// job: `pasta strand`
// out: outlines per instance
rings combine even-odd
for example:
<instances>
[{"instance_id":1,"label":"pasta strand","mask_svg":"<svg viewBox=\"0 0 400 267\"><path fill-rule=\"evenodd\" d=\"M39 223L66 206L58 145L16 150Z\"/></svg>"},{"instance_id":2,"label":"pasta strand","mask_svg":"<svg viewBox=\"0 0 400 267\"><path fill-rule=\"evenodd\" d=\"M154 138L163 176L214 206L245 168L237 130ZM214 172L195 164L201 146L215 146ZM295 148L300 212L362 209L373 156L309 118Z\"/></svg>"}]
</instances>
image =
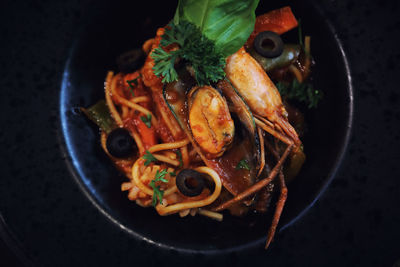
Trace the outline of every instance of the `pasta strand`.
<instances>
[{"instance_id":1,"label":"pasta strand","mask_svg":"<svg viewBox=\"0 0 400 267\"><path fill-rule=\"evenodd\" d=\"M117 110L116 109L111 97L111 91L110 89L114 74L111 70L107 74L105 84L105 94L106 102L112 116L116 122L119 127L122 127L123 125L122 119L121 118Z\"/></svg>"},{"instance_id":2,"label":"pasta strand","mask_svg":"<svg viewBox=\"0 0 400 267\"><path fill-rule=\"evenodd\" d=\"M156 207L157 212L162 216L169 215L187 209L196 208L206 206L210 204L217 199L221 192L222 184L219 175L215 171L207 167L203 166L195 169L195 170L208 175L211 177L215 184L215 188L213 193L205 199L194 201L179 203L168 206L165 206L159 203Z\"/></svg>"}]
</instances>

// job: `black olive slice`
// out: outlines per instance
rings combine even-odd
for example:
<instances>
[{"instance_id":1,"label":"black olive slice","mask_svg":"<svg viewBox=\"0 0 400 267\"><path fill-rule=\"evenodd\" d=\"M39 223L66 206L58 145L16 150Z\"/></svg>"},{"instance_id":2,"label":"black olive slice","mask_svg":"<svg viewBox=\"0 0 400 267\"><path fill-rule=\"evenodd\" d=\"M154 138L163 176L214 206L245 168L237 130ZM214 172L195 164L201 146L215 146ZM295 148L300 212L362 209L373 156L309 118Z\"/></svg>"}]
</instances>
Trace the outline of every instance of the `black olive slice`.
<instances>
[{"instance_id":1,"label":"black olive slice","mask_svg":"<svg viewBox=\"0 0 400 267\"><path fill-rule=\"evenodd\" d=\"M272 58L280 56L282 53L284 48L284 44L280 36L277 34L271 31L266 31L259 33L254 40L254 41L253 45L256 52L263 56L268 58Z\"/></svg>"},{"instance_id":2,"label":"black olive slice","mask_svg":"<svg viewBox=\"0 0 400 267\"><path fill-rule=\"evenodd\" d=\"M123 128L118 128L114 130L108 135L106 142L106 146L109 153L113 156L119 158L124 158L128 157L132 155L136 147L136 145L128 130L127 130Z\"/></svg>"},{"instance_id":3,"label":"black olive slice","mask_svg":"<svg viewBox=\"0 0 400 267\"><path fill-rule=\"evenodd\" d=\"M192 197L200 195L203 190L205 184L204 181L203 174L194 170L190 169L184 169L177 175L176 179L176 183L177 187L182 194L189 197Z\"/></svg>"},{"instance_id":4,"label":"black olive slice","mask_svg":"<svg viewBox=\"0 0 400 267\"><path fill-rule=\"evenodd\" d=\"M129 51L120 55L116 60L116 62L120 71L124 73L129 73L134 71L144 64L145 56L144 52L140 49L135 49L130 51Z\"/></svg>"}]
</instances>

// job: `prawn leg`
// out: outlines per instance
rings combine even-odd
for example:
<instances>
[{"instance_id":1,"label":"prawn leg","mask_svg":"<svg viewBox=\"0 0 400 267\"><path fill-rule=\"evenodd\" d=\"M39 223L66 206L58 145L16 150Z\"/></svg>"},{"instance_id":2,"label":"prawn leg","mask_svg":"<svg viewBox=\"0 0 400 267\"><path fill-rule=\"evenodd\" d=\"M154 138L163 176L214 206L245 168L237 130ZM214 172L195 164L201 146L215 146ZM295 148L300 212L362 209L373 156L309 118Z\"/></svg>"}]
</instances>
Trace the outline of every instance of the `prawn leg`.
<instances>
[{"instance_id":1,"label":"prawn leg","mask_svg":"<svg viewBox=\"0 0 400 267\"><path fill-rule=\"evenodd\" d=\"M288 190L286 186L286 185L283 172L283 168L281 168L279 173L280 189L280 194L276 207L272 222L270 227L268 231L265 248L267 250L272 241L276 231L285 203L287 198ZM275 141L275 149L267 140L265 143L276 159L277 160L279 160L279 155L277 151L278 147L277 148L277 144Z\"/></svg>"},{"instance_id":2,"label":"prawn leg","mask_svg":"<svg viewBox=\"0 0 400 267\"><path fill-rule=\"evenodd\" d=\"M237 195L233 198L219 205L219 206L214 209L214 211L219 211L223 210L240 201L259 191L264 187L271 183L277 175L286 159L290 153L294 145L292 144L287 147L284 153L270 173L269 176L261 180L241 193Z\"/></svg>"},{"instance_id":3,"label":"prawn leg","mask_svg":"<svg viewBox=\"0 0 400 267\"><path fill-rule=\"evenodd\" d=\"M285 143L292 146L293 142L291 139L279 132L278 132L259 119L255 118L255 121L257 125L258 126L273 136Z\"/></svg>"},{"instance_id":4,"label":"prawn leg","mask_svg":"<svg viewBox=\"0 0 400 267\"><path fill-rule=\"evenodd\" d=\"M288 191L285 182L283 173L281 168L279 175L280 185L281 189L279 199L277 203L273 219L270 227L268 231L266 244L264 249L268 249L269 246L272 241L274 236L285 204L287 197Z\"/></svg>"}]
</instances>

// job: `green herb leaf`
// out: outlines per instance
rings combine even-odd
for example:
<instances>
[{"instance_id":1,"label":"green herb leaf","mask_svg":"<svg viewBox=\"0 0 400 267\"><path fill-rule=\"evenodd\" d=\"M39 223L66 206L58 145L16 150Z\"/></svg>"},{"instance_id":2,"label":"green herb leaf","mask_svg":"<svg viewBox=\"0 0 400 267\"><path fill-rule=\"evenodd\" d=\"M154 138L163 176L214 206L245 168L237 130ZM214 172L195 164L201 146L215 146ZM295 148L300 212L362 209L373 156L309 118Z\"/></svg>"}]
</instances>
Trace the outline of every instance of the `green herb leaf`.
<instances>
[{"instance_id":1,"label":"green herb leaf","mask_svg":"<svg viewBox=\"0 0 400 267\"><path fill-rule=\"evenodd\" d=\"M277 82L276 86L282 97L286 97L286 98L295 100L306 104L309 109L317 107L319 102L323 99L323 93L320 91L313 88L312 84L306 83L299 83L295 78L292 83L289 84L281 82Z\"/></svg>"},{"instance_id":2,"label":"green herb leaf","mask_svg":"<svg viewBox=\"0 0 400 267\"><path fill-rule=\"evenodd\" d=\"M167 170L165 169L163 169L160 173L159 170L157 170L154 181L156 182L158 181L167 182L169 181L165 179L166 174L168 174Z\"/></svg>"},{"instance_id":3,"label":"green herb leaf","mask_svg":"<svg viewBox=\"0 0 400 267\"><path fill-rule=\"evenodd\" d=\"M135 79L129 80L126 81L130 87L131 88L133 89L135 85L136 86L138 85L138 81L137 81L140 76L136 77Z\"/></svg>"},{"instance_id":4,"label":"green herb leaf","mask_svg":"<svg viewBox=\"0 0 400 267\"><path fill-rule=\"evenodd\" d=\"M155 183L158 182L162 182L167 183L168 181L169 180L165 179L166 174L168 173L166 169L163 169L160 173L158 169L155 176L155 177L156 178L151 181L150 180L149 186L153 189L152 204L155 207L157 204L157 202L162 202L164 191L160 189L160 186L156 186Z\"/></svg>"},{"instance_id":5,"label":"green herb leaf","mask_svg":"<svg viewBox=\"0 0 400 267\"><path fill-rule=\"evenodd\" d=\"M241 160L240 160L236 167L236 170L241 169L251 170L248 164L247 160L243 159Z\"/></svg>"},{"instance_id":6,"label":"green herb leaf","mask_svg":"<svg viewBox=\"0 0 400 267\"><path fill-rule=\"evenodd\" d=\"M225 65L225 58L240 49L249 37L254 28L255 20L255 10L258 4L259 0L238 1L232 0L179 0L178 6L174 17L174 21L167 27L161 41L161 46L166 46L172 44L177 44L180 49L169 52L164 51L161 47L156 48L151 55L155 62L155 66L153 68L155 75L164 77L162 81L166 83L178 80L178 75L174 67L175 63L180 59L187 61L192 67L194 71L196 80L199 85L205 85L222 79L225 75L224 69Z\"/></svg>"},{"instance_id":7,"label":"green herb leaf","mask_svg":"<svg viewBox=\"0 0 400 267\"><path fill-rule=\"evenodd\" d=\"M177 154L179 162L180 163L178 167L181 168L183 165L182 155L180 150L177 150L176 154Z\"/></svg>"},{"instance_id":8,"label":"green herb leaf","mask_svg":"<svg viewBox=\"0 0 400 267\"><path fill-rule=\"evenodd\" d=\"M179 0L178 6L174 18L175 25L181 24L182 20L190 22L197 26L203 35L214 42L217 49L221 51L225 57L234 53L242 47L250 35L254 28L255 22L255 10L258 4L259 0L249 0L245 1L229 0Z\"/></svg>"},{"instance_id":9,"label":"green herb leaf","mask_svg":"<svg viewBox=\"0 0 400 267\"><path fill-rule=\"evenodd\" d=\"M176 177L174 176L178 175L174 172L169 172L170 176Z\"/></svg>"},{"instance_id":10,"label":"green herb leaf","mask_svg":"<svg viewBox=\"0 0 400 267\"><path fill-rule=\"evenodd\" d=\"M155 62L155 66L153 68L155 75L164 77L162 81L165 83L175 81L179 78L174 66L178 59L182 59L188 62L192 67L194 71L196 80L199 85L209 84L212 82L216 82L224 77L225 58L222 53L217 50L213 42L203 35L195 25L186 21L181 21L179 25L171 24L166 29L160 44L164 47L173 44L178 44L180 48L177 50L169 52L164 51L161 47L156 48L151 55Z\"/></svg>"},{"instance_id":11,"label":"green herb leaf","mask_svg":"<svg viewBox=\"0 0 400 267\"><path fill-rule=\"evenodd\" d=\"M156 206L158 201L161 202L162 202L164 191L160 189L160 186L156 186L154 180L152 180L149 184L149 185L153 190L152 202L152 206L154 207Z\"/></svg>"},{"instance_id":12,"label":"green herb leaf","mask_svg":"<svg viewBox=\"0 0 400 267\"><path fill-rule=\"evenodd\" d=\"M152 115L150 114L145 115L147 116L141 116L140 118L145 124L148 128L151 128L151 121Z\"/></svg>"},{"instance_id":13,"label":"green herb leaf","mask_svg":"<svg viewBox=\"0 0 400 267\"><path fill-rule=\"evenodd\" d=\"M150 152L146 150L145 154L141 157L146 160L144 164L146 166L147 166L152 162L156 162L157 160Z\"/></svg>"},{"instance_id":14,"label":"green herb leaf","mask_svg":"<svg viewBox=\"0 0 400 267\"><path fill-rule=\"evenodd\" d=\"M164 77L162 81L163 83L167 83L178 80L178 75L174 67L176 61L177 61L178 57L180 54L179 50L175 51L168 52L164 51L161 47L157 47L151 54L152 59L153 58L155 62L155 66L153 68L154 74L159 77L162 76Z\"/></svg>"},{"instance_id":15,"label":"green herb leaf","mask_svg":"<svg viewBox=\"0 0 400 267\"><path fill-rule=\"evenodd\" d=\"M130 91L133 97L135 97L134 90L133 92L134 86L137 86L138 85L138 81L137 81L140 76L136 77L136 78L132 80L128 80L126 81L128 84L130 88Z\"/></svg>"}]
</instances>

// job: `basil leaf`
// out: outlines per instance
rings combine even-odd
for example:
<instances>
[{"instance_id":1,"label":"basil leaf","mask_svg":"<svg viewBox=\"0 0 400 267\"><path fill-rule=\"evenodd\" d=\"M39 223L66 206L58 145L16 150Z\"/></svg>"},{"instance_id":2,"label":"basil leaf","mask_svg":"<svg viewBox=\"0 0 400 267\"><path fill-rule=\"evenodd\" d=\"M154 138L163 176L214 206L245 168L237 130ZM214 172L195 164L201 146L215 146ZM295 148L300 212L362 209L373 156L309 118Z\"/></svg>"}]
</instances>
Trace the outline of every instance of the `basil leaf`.
<instances>
[{"instance_id":1,"label":"basil leaf","mask_svg":"<svg viewBox=\"0 0 400 267\"><path fill-rule=\"evenodd\" d=\"M179 0L178 6L174 18L174 22L177 26L182 19L188 21L198 26L204 35L215 42L216 48L226 56L233 54L242 47L254 29L255 21L255 10L258 4L259 0L244 0L240 1L236 0Z\"/></svg>"}]
</instances>

